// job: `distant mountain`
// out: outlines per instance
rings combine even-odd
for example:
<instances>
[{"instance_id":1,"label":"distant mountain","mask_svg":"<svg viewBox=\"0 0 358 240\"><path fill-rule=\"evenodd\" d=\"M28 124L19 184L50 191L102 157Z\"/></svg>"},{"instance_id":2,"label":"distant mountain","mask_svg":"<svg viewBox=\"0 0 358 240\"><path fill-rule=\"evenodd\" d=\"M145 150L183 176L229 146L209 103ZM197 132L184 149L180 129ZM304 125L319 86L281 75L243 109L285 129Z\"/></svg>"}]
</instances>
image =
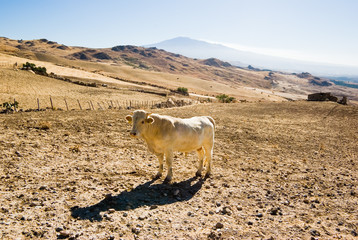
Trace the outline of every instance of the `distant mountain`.
<instances>
[{"instance_id":1,"label":"distant mountain","mask_svg":"<svg viewBox=\"0 0 358 240\"><path fill-rule=\"evenodd\" d=\"M309 61L302 61L291 59L272 56L245 51L242 51L224 46L219 44L214 44L185 37L179 37L157 43L144 46L145 47L154 47L193 58L205 59L210 58L217 58L224 61L227 61L236 66L245 67L251 65L257 68L266 69L270 69L278 71L295 72L309 72L315 75L335 77L345 77L348 79L355 79L358 75L358 67L311 62Z\"/></svg>"}]
</instances>

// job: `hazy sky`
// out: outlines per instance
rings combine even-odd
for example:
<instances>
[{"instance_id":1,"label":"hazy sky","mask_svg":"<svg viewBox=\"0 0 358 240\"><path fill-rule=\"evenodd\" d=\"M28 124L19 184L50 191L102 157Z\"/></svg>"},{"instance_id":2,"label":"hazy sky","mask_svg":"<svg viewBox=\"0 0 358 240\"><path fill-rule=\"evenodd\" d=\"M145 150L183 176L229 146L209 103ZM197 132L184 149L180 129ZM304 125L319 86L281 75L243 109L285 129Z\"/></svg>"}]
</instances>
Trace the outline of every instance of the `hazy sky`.
<instances>
[{"instance_id":1,"label":"hazy sky","mask_svg":"<svg viewBox=\"0 0 358 240\"><path fill-rule=\"evenodd\" d=\"M358 0L201 0L52 0L0 0L0 36L16 39L24 39L28 40L43 38L71 46L102 47L110 47L123 44L138 45L150 44L180 36L224 44L238 49L304 60L354 65L358 67Z\"/></svg>"}]
</instances>

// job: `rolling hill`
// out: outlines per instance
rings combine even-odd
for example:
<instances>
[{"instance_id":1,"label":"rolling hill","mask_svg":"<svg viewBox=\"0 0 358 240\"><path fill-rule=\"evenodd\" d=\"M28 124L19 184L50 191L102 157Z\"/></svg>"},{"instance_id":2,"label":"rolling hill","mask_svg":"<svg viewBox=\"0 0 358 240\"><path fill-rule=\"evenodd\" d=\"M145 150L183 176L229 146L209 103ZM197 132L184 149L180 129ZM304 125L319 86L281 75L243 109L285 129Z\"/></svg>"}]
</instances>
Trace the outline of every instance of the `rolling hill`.
<instances>
[{"instance_id":1,"label":"rolling hill","mask_svg":"<svg viewBox=\"0 0 358 240\"><path fill-rule=\"evenodd\" d=\"M20 71L11 72L12 64L17 63L18 67L27 62L31 62L39 66L46 67L47 72L72 80L65 83L69 90L56 91L58 98L68 98L77 99L76 94L70 92L74 89L72 82L79 81L97 83L98 88L92 88L81 86L79 95L84 97L87 92L97 96L98 100L111 99L121 101L136 99L166 100L162 95L171 94L179 87L188 87L191 98L211 98L219 94L226 94L234 97L239 100L256 101L282 101L288 99L305 99L308 93L328 91L340 96L346 95L351 99L357 99L356 89L336 85L327 79L323 79L312 76L304 77L294 74L270 71L262 71L254 68L250 69L237 67L216 58L196 59L152 47L148 48L135 46L115 46L111 48L103 48L99 49L69 46L45 39L31 40L14 40L1 37L0 42L0 67L2 83L0 89L3 93L1 101L7 100L15 95L21 98L24 94L18 94L23 90L13 87L15 82L19 88L26 83L31 84L25 79L46 79L52 81L59 80L40 76L31 76ZM48 89L42 89L34 94L47 99L50 94L54 92L51 86L56 86L56 82L48 85ZM29 101L23 98L24 103ZM321 84L328 81L327 85ZM102 87L103 83L107 87Z\"/></svg>"}]
</instances>

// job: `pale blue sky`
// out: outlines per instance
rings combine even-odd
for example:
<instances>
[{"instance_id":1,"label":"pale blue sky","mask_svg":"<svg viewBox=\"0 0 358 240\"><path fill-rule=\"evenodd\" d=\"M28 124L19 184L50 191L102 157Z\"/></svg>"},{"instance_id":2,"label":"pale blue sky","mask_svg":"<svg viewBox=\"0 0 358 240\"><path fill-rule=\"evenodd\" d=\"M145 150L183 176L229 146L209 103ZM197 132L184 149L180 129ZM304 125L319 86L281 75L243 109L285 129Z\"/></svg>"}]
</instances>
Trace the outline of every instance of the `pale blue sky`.
<instances>
[{"instance_id":1,"label":"pale blue sky","mask_svg":"<svg viewBox=\"0 0 358 240\"><path fill-rule=\"evenodd\" d=\"M99 47L110 47L123 44L138 45L150 44L180 36L224 44L244 50L304 60L354 65L358 67L358 1L354 0L202 0L65 0L58 1L54 0L0 0L0 36L16 39L24 39L28 40L44 38L71 46Z\"/></svg>"}]
</instances>

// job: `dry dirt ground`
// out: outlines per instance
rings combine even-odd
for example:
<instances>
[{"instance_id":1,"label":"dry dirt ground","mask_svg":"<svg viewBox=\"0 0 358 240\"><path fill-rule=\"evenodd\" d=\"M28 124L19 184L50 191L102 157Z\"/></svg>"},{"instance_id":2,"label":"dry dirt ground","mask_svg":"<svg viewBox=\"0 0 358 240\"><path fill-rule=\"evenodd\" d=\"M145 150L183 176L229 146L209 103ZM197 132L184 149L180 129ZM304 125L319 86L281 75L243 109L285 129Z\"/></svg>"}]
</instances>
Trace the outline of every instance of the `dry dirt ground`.
<instances>
[{"instance_id":1,"label":"dry dirt ground","mask_svg":"<svg viewBox=\"0 0 358 240\"><path fill-rule=\"evenodd\" d=\"M163 184L163 178L152 182L151 177L157 170L157 161L154 155L149 154L143 141L129 138L129 127L124 118L130 112L126 110L86 111L54 111L23 113L0 116L0 238L5 239L225 239L357 239L358 229L358 107L344 106L333 103L303 102L216 104L190 106L179 108L155 110L156 113L182 117L197 115L211 115L217 122L213 164L213 176L208 179L193 179L196 171L196 156L193 152L186 157L178 152L175 156L173 180L171 184Z\"/></svg>"}]
</instances>

